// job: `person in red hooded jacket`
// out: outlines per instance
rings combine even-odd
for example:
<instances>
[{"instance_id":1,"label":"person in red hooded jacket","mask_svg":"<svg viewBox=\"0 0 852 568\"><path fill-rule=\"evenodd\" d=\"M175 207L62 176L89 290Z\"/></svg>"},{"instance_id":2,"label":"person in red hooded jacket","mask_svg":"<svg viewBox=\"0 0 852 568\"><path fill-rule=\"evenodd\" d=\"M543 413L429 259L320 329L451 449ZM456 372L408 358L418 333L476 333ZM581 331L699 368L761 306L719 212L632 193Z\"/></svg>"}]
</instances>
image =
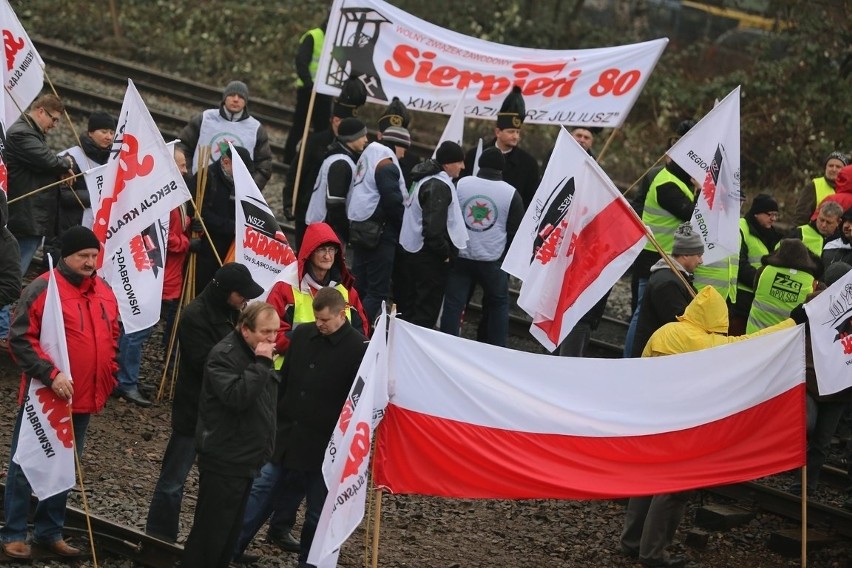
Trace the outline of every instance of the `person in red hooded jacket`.
<instances>
[{"instance_id":1,"label":"person in red hooded jacket","mask_svg":"<svg viewBox=\"0 0 852 568\"><path fill-rule=\"evenodd\" d=\"M841 205L843 212L848 211L852 206L852 164L842 168L835 178L835 193L826 197L822 202L836 202ZM812 221L817 219L818 215L818 211L814 211L811 217Z\"/></svg>"},{"instance_id":2,"label":"person in red hooded jacket","mask_svg":"<svg viewBox=\"0 0 852 568\"><path fill-rule=\"evenodd\" d=\"M298 324L314 321L312 302L313 297L320 288L330 286L337 288L344 296L348 305L348 317L353 327L368 336L369 322L354 284L354 278L346 266L342 247L339 239L333 229L327 224L323 222L308 225L301 242L296 263L290 264L284 269L268 295L267 302L275 307L281 321L279 333L276 342L276 354L284 355L289 347L289 335Z\"/></svg>"},{"instance_id":3,"label":"person in red hooded jacket","mask_svg":"<svg viewBox=\"0 0 852 568\"><path fill-rule=\"evenodd\" d=\"M116 384L116 351L119 332L117 299L111 289L95 272L95 262L101 245L91 229L76 225L68 229L61 237L61 258L54 272L62 308L71 378L57 368L40 343L50 273L45 273L31 282L24 291L17 305L10 330L9 345L14 360L21 367L22 375L19 398L22 402L31 380L38 380L53 391L58 398L70 402L77 455L81 456L90 416L101 411ZM31 487L20 465L10 459L7 476L4 503L5 524L0 531L0 539L5 555L17 559L30 559L31 550L27 540L27 520L30 503ZM34 517L34 543L60 556L77 556L81 551L66 543L62 536L67 490L38 502ZM22 423L25 418L22 403L13 433L10 456L14 456Z\"/></svg>"}]
</instances>

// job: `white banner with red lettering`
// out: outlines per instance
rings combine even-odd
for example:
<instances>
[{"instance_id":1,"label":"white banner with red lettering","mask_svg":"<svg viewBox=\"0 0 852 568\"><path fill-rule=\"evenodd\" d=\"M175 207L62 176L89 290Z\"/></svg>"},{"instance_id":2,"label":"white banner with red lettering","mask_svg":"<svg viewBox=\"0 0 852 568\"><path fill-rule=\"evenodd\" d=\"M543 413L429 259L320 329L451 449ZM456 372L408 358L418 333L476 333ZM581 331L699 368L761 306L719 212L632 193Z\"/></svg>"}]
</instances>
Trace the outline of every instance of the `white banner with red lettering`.
<instances>
[{"instance_id":1,"label":"white banner with red lettering","mask_svg":"<svg viewBox=\"0 0 852 568\"><path fill-rule=\"evenodd\" d=\"M459 93L466 89L465 116L494 120L503 101L516 83L522 88L527 110L527 123L617 127L623 123L657 62L668 40L664 38L632 45L580 50L545 50L507 46L470 37L433 25L380 0L335 0L331 11L315 82L317 92L336 96L347 77L358 77L365 83L370 101L387 104L396 95L409 109L450 114L458 101Z\"/></svg>"},{"instance_id":2,"label":"white banner with red lettering","mask_svg":"<svg viewBox=\"0 0 852 568\"><path fill-rule=\"evenodd\" d=\"M309 563L320 568L333 568L336 564L339 548L358 526L364 514L368 488L368 470L374 432L384 413L388 401L387 382L387 317L381 316L379 320L329 443L323 465L323 472L328 491L308 558Z\"/></svg>"},{"instance_id":3,"label":"white banner with red lettering","mask_svg":"<svg viewBox=\"0 0 852 568\"><path fill-rule=\"evenodd\" d=\"M2 32L4 52L4 64L1 68L5 94L2 101L3 111L0 115L5 130L12 124L39 94L43 86L44 72L44 63L31 40L7 0L0 0L0 28Z\"/></svg>"},{"instance_id":4,"label":"white banner with red lettering","mask_svg":"<svg viewBox=\"0 0 852 568\"><path fill-rule=\"evenodd\" d=\"M819 393L823 395L830 395L852 386L852 272L851 270L815 298L804 305L808 316L814 365Z\"/></svg>"},{"instance_id":5,"label":"white banner with red lettering","mask_svg":"<svg viewBox=\"0 0 852 568\"><path fill-rule=\"evenodd\" d=\"M284 267L295 261L296 257L280 227L271 209L266 202L239 154L230 143L231 157L235 190L236 225L234 260L248 268L254 280L264 288L264 294L258 299L263 300Z\"/></svg>"},{"instance_id":6,"label":"white banner with red lettering","mask_svg":"<svg viewBox=\"0 0 852 568\"><path fill-rule=\"evenodd\" d=\"M169 214L172 209L189 200L191 195L174 161L173 150L167 146L132 81L128 80L128 86L119 117L116 135L104 175L104 182L95 211L92 229L102 245L98 263L99 269L121 247L148 227Z\"/></svg>"},{"instance_id":7,"label":"white banner with red lettering","mask_svg":"<svg viewBox=\"0 0 852 568\"><path fill-rule=\"evenodd\" d=\"M28 391L23 403L21 425L15 454L12 459L20 465L36 496L40 501L71 488L75 482L74 453L74 436L72 424L70 403L58 397L50 387L46 386L38 379L30 378ZM62 308L51 260L48 256L50 266L48 286L43 310L39 342L42 349L60 371L73 381L69 361Z\"/></svg>"},{"instance_id":8,"label":"white banner with red lettering","mask_svg":"<svg viewBox=\"0 0 852 568\"><path fill-rule=\"evenodd\" d=\"M162 291L164 281L166 254L168 239L169 216L167 215L133 236L128 243L118 248L113 255L111 272L101 274L110 285L117 299L124 333L130 333L151 327L159 321L161 309Z\"/></svg>"},{"instance_id":9,"label":"white banner with red lettering","mask_svg":"<svg viewBox=\"0 0 852 568\"><path fill-rule=\"evenodd\" d=\"M715 263L731 255L739 255L740 179L740 86L730 93L670 148L667 154L693 178L702 184L691 221L692 226L702 237L705 248L703 259L705 265Z\"/></svg>"},{"instance_id":10,"label":"white banner with red lettering","mask_svg":"<svg viewBox=\"0 0 852 568\"><path fill-rule=\"evenodd\" d=\"M517 304L534 319L530 331L549 351L554 351L575 325L604 295L627 270L646 242L645 229L624 198L600 167L565 129L561 128L550 160L539 187L518 229L501 268L523 281Z\"/></svg>"}]
</instances>

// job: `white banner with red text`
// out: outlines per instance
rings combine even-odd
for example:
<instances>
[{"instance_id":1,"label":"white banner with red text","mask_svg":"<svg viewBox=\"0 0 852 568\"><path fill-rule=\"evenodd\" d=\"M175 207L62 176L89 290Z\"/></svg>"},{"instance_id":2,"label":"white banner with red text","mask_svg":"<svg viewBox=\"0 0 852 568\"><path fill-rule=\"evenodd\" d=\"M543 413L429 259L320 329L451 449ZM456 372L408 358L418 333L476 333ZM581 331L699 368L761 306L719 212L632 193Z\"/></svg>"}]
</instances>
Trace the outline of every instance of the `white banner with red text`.
<instances>
[{"instance_id":1,"label":"white banner with red text","mask_svg":"<svg viewBox=\"0 0 852 568\"><path fill-rule=\"evenodd\" d=\"M258 299L263 300L286 265L296 261L296 257L273 212L266 202L239 154L234 149L233 144L229 143L231 150L231 159L235 190L235 261L246 266L251 273L253 280L264 288L264 293Z\"/></svg>"},{"instance_id":2,"label":"white banner with red text","mask_svg":"<svg viewBox=\"0 0 852 568\"><path fill-rule=\"evenodd\" d=\"M13 123L39 94L43 86L44 74L44 63L31 40L7 0L0 0L0 28L2 32L4 52L4 65L2 65L2 75L4 87L3 106L1 116L4 131Z\"/></svg>"},{"instance_id":3,"label":"white banner with red text","mask_svg":"<svg viewBox=\"0 0 852 568\"><path fill-rule=\"evenodd\" d=\"M813 299L804 305L808 317L815 372L820 395L831 395L852 386L852 271L850 271Z\"/></svg>"},{"instance_id":4,"label":"white banner with red text","mask_svg":"<svg viewBox=\"0 0 852 568\"><path fill-rule=\"evenodd\" d=\"M74 435L72 423L70 402L59 398L50 387L45 385L38 379L30 378L29 387L21 408L22 416L16 451L12 459L20 465L37 499L42 500L71 488L75 482L74 453ZM50 271L43 311L39 343L46 356L52 360L57 368L73 381L70 368L62 307L52 261L48 255Z\"/></svg>"},{"instance_id":5,"label":"white banner with red text","mask_svg":"<svg viewBox=\"0 0 852 568\"><path fill-rule=\"evenodd\" d=\"M433 25L381 0L335 0L331 11L315 82L317 92L336 96L348 77L357 77L365 84L370 102L388 104L396 95L409 109L447 114L453 112L461 92L468 90L464 101L465 115L470 118L495 119L504 99L515 84L522 88L527 110L526 123L579 125L597 127L618 127L623 123L667 44L666 38L631 45L579 50L544 50L503 45L467 36Z\"/></svg>"},{"instance_id":6,"label":"white banner with red text","mask_svg":"<svg viewBox=\"0 0 852 568\"><path fill-rule=\"evenodd\" d=\"M174 160L173 150L167 146L132 81L129 80L119 118L110 158L103 173L104 179L95 210L92 229L102 245L98 263L99 269L110 260L115 252L137 235L163 217L167 217L172 209L189 200L191 196Z\"/></svg>"}]
</instances>

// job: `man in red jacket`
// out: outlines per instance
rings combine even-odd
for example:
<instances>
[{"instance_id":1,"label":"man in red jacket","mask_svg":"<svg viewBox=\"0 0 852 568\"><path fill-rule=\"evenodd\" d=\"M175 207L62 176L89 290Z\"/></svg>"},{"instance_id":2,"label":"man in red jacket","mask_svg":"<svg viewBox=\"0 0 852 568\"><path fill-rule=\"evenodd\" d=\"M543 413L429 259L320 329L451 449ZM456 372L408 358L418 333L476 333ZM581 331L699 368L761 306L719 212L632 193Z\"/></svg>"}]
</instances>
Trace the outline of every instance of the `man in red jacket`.
<instances>
[{"instance_id":1,"label":"man in red jacket","mask_svg":"<svg viewBox=\"0 0 852 568\"><path fill-rule=\"evenodd\" d=\"M29 380L38 380L51 388L58 397L70 402L76 451L81 456L91 414L100 412L116 384L116 349L119 332L117 300L111 289L94 273L100 245L97 238L88 227L76 226L66 230L61 239L61 259L54 271L61 302L72 378L60 371L46 354L40 343L49 273L43 274L26 287L17 305L10 331L10 348L13 358L23 371L19 399L27 392ZM31 550L26 541L31 488L21 467L10 458L7 476L4 503L5 524L0 531L3 552L10 557L20 559L30 558ZM66 543L62 535L67 495L66 491L39 502L35 509L33 543L62 556L77 556L81 551ZM15 456L23 415L23 405L19 411L12 437L10 456Z\"/></svg>"}]
</instances>

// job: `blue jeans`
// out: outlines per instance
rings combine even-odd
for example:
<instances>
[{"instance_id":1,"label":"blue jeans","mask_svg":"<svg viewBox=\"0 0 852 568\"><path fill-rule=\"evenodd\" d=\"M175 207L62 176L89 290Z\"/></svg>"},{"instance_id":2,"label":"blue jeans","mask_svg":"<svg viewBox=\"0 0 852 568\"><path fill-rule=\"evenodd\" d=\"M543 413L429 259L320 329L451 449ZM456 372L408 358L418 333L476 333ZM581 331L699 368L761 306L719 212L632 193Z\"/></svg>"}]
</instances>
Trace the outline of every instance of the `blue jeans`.
<instances>
[{"instance_id":1,"label":"blue jeans","mask_svg":"<svg viewBox=\"0 0 852 568\"><path fill-rule=\"evenodd\" d=\"M30 506L31 486L20 466L12 460L16 451L23 413L23 405L19 410L13 433L4 499L4 508L5 524L0 530L0 540L4 543L16 541L25 541L27 536L27 522ZM68 491L64 491L37 503L34 516L34 541L44 544L49 544L61 539L65 516L65 509ZM82 458L86 434L91 414L71 414L78 459Z\"/></svg>"},{"instance_id":2,"label":"blue jeans","mask_svg":"<svg viewBox=\"0 0 852 568\"><path fill-rule=\"evenodd\" d=\"M243 519L242 527L234 551L234 557L241 555L246 549L251 541L269 517L275 511L286 526L278 527L282 535L291 529L295 521L296 512L305 494L304 485L299 476L287 475L292 472L279 463L267 462L262 468L258 477L254 479Z\"/></svg>"},{"instance_id":3,"label":"blue jeans","mask_svg":"<svg viewBox=\"0 0 852 568\"><path fill-rule=\"evenodd\" d=\"M163 457L160 474L156 484L149 509L145 531L150 535L173 542L177 540L179 528L179 519L185 482L195 460L196 453L194 436L184 435L173 431L170 438Z\"/></svg>"},{"instance_id":4,"label":"blue jeans","mask_svg":"<svg viewBox=\"0 0 852 568\"><path fill-rule=\"evenodd\" d=\"M485 338L487 343L505 347L508 335L509 302L508 287L508 274L501 269L501 261L477 261L461 258L455 258L451 265L445 291L442 317L440 323L441 331L455 336L459 336L461 318L473 287L478 283L483 289L483 317L487 321Z\"/></svg>"},{"instance_id":5,"label":"blue jeans","mask_svg":"<svg viewBox=\"0 0 852 568\"><path fill-rule=\"evenodd\" d=\"M123 392L130 392L138 389L138 381L142 355L142 348L145 342L153 332L154 326L141 330L126 334L122 326L121 334L118 343L119 352L117 356L118 370L117 376L118 382L118 389Z\"/></svg>"},{"instance_id":6,"label":"blue jeans","mask_svg":"<svg viewBox=\"0 0 852 568\"><path fill-rule=\"evenodd\" d=\"M24 236L20 237L15 237L19 244L21 259L21 276L25 277L33 257L41 243L43 237L33 237ZM0 309L0 338L4 339L8 337L10 324L10 316L11 306L7 305Z\"/></svg>"},{"instance_id":7,"label":"blue jeans","mask_svg":"<svg viewBox=\"0 0 852 568\"><path fill-rule=\"evenodd\" d=\"M389 299L391 295L391 277L393 270L396 246L393 242L386 240L384 235L375 249L365 249L361 247L351 247L354 257L352 271L355 276L355 287L359 294L366 314L372 325L379 313L382 301Z\"/></svg>"},{"instance_id":8,"label":"blue jeans","mask_svg":"<svg viewBox=\"0 0 852 568\"><path fill-rule=\"evenodd\" d=\"M631 318L629 326L625 339L623 355L624 358L637 357L641 356L641 353L635 354L632 353L632 349L633 345L643 298L648 282L648 278L640 278L638 281L637 304Z\"/></svg>"}]
</instances>

